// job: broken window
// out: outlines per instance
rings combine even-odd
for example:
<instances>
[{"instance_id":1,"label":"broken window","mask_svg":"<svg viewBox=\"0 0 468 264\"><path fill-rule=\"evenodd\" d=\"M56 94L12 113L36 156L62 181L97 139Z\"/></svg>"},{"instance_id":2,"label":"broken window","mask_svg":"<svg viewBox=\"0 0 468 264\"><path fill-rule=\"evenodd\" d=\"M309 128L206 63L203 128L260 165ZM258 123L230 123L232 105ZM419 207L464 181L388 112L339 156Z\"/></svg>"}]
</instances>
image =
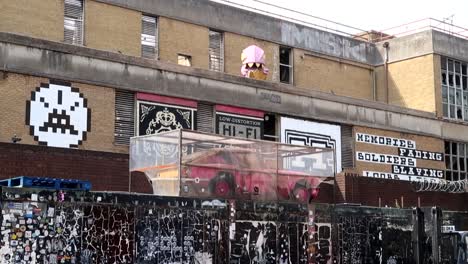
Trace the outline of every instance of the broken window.
<instances>
[{"instance_id":1,"label":"broken window","mask_svg":"<svg viewBox=\"0 0 468 264\"><path fill-rule=\"evenodd\" d=\"M64 42L72 44L81 45L83 44L83 28L84 20L83 9L84 11L83 4L83 0L64 0Z\"/></svg>"},{"instance_id":2,"label":"broken window","mask_svg":"<svg viewBox=\"0 0 468 264\"><path fill-rule=\"evenodd\" d=\"M157 59L158 51L157 32L158 34L157 25L157 18L155 17L148 16L142 15L141 42L141 56L145 58L153 59Z\"/></svg>"},{"instance_id":3,"label":"broken window","mask_svg":"<svg viewBox=\"0 0 468 264\"><path fill-rule=\"evenodd\" d=\"M190 66L188 67L192 66L192 57L188 55L178 54L178 64L181 65L186 66Z\"/></svg>"},{"instance_id":4,"label":"broken window","mask_svg":"<svg viewBox=\"0 0 468 264\"><path fill-rule=\"evenodd\" d=\"M285 83L291 84L292 82L292 72L293 68L292 63L292 57L291 48L285 47L280 47L280 82Z\"/></svg>"},{"instance_id":5,"label":"broken window","mask_svg":"<svg viewBox=\"0 0 468 264\"><path fill-rule=\"evenodd\" d=\"M445 174L446 180L451 180L455 181L467 179L468 153L468 144L455 142L445 141L445 156L446 172Z\"/></svg>"},{"instance_id":6,"label":"broken window","mask_svg":"<svg viewBox=\"0 0 468 264\"><path fill-rule=\"evenodd\" d=\"M209 33L209 66L210 70L218 71L222 72L224 69L224 48L223 33L215 31L210 30Z\"/></svg>"},{"instance_id":7,"label":"broken window","mask_svg":"<svg viewBox=\"0 0 468 264\"><path fill-rule=\"evenodd\" d=\"M448 118L468 121L468 84L467 63L462 62L442 57L441 60L441 80L442 94L443 112L443 116Z\"/></svg>"}]
</instances>

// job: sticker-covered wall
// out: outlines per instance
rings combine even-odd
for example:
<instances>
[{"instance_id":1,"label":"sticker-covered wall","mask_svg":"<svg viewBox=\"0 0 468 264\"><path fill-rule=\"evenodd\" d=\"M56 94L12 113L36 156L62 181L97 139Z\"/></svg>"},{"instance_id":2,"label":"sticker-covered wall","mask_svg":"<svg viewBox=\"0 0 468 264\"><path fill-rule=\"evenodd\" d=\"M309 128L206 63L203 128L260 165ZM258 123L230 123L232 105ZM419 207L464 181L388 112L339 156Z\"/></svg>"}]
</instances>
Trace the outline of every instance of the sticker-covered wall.
<instances>
[{"instance_id":1,"label":"sticker-covered wall","mask_svg":"<svg viewBox=\"0 0 468 264\"><path fill-rule=\"evenodd\" d=\"M37 145L46 145L51 147L74 148L99 151L124 153L128 152L126 147L114 145L115 95L114 89L79 83L72 83L61 80L54 80L12 73L8 73L4 79L0 79L0 91L3 95L0 99L0 110L3 114L0 129L0 142Z\"/></svg>"},{"instance_id":2,"label":"sticker-covered wall","mask_svg":"<svg viewBox=\"0 0 468 264\"><path fill-rule=\"evenodd\" d=\"M355 152L356 168L358 174L368 177L408 181L438 181L444 178L444 170L445 166L443 154L444 150L443 141L439 139L428 137L361 127L354 127Z\"/></svg>"}]
</instances>

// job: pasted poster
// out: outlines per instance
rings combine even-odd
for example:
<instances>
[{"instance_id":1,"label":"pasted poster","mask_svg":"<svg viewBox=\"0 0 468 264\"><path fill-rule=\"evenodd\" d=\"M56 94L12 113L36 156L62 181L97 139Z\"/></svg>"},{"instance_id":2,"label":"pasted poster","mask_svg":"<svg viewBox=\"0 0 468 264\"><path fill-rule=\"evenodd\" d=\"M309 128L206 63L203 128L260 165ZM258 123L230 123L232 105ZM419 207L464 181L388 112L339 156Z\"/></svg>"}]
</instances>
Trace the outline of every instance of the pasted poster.
<instances>
[{"instance_id":1,"label":"pasted poster","mask_svg":"<svg viewBox=\"0 0 468 264\"><path fill-rule=\"evenodd\" d=\"M264 113L260 111L227 106L217 105L216 108L216 133L226 136L249 138L250 139L261 139L263 135L264 119Z\"/></svg>"},{"instance_id":2,"label":"pasted poster","mask_svg":"<svg viewBox=\"0 0 468 264\"><path fill-rule=\"evenodd\" d=\"M339 125L335 125L324 123L281 117L281 142L287 144L302 145L335 149L336 171L341 172L341 129ZM333 158L328 159L326 158L308 162L304 162L305 166L313 166L314 170L321 169L325 171L333 171L335 163Z\"/></svg>"},{"instance_id":3,"label":"pasted poster","mask_svg":"<svg viewBox=\"0 0 468 264\"><path fill-rule=\"evenodd\" d=\"M444 177L444 167L443 142L437 139L428 137L407 134L360 127L355 127L355 151L356 166L359 174L369 177L398 180L413 181L429 180L430 181L438 181Z\"/></svg>"},{"instance_id":4,"label":"pasted poster","mask_svg":"<svg viewBox=\"0 0 468 264\"><path fill-rule=\"evenodd\" d=\"M87 138L87 134L91 129L91 110L87 104L87 100L77 87L71 87L71 83L51 80L49 83L42 83L31 94L31 99L26 102L26 123L29 127L31 136L42 145L54 147L71 148L77 148Z\"/></svg>"},{"instance_id":5,"label":"pasted poster","mask_svg":"<svg viewBox=\"0 0 468 264\"><path fill-rule=\"evenodd\" d=\"M176 106L158 103L142 101L138 101L138 135L148 135L180 129L195 129L195 117L196 109L180 106Z\"/></svg>"}]
</instances>

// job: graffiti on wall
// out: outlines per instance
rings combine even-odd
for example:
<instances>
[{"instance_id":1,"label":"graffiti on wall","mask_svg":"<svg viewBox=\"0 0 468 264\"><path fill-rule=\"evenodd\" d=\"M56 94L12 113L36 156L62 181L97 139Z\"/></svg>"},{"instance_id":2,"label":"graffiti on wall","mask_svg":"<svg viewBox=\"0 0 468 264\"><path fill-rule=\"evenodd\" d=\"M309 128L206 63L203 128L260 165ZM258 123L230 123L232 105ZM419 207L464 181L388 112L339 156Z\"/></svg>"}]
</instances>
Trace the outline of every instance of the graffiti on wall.
<instances>
[{"instance_id":1,"label":"graffiti on wall","mask_svg":"<svg viewBox=\"0 0 468 264\"><path fill-rule=\"evenodd\" d=\"M412 139L382 135L373 132L371 133L355 132L356 150L356 160L358 163L373 164L362 170L362 175L368 177L410 181L423 181L438 182L444 177L443 164L444 158L441 152L418 149L419 143ZM373 150L369 151L371 145ZM359 132L361 128L356 128ZM375 166L381 166L377 168Z\"/></svg>"},{"instance_id":2,"label":"graffiti on wall","mask_svg":"<svg viewBox=\"0 0 468 264\"><path fill-rule=\"evenodd\" d=\"M335 171L335 164L336 166L336 172L341 172L341 126L322 123L308 121L289 118L281 117L281 142L283 143L299 145L306 145L314 147L332 148L336 150L335 157L323 158L324 163L319 163L319 159L308 161L297 161L298 164L302 163L304 164L299 166L309 166L313 170L318 172L323 171Z\"/></svg>"},{"instance_id":3,"label":"graffiti on wall","mask_svg":"<svg viewBox=\"0 0 468 264\"><path fill-rule=\"evenodd\" d=\"M51 81L48 83L42 83L31 94L31 99L26 102L26 123L30 128L30 133L39 144L53 147L76 148L86 139L87 135L91 128L91 110L87 104L87 100L77 87L71 87L71 83L55 81Z\"/></svg>"}]
</instances>

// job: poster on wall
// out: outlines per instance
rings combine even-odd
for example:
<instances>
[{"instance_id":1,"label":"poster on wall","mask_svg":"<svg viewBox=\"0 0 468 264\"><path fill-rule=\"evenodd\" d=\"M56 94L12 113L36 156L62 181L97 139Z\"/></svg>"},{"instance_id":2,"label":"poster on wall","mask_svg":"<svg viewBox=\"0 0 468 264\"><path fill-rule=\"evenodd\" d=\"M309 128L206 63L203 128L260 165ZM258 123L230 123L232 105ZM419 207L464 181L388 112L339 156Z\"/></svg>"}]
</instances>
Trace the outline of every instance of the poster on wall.
<instances>
[{"instance_id":1,"label":"poster on wall","mask_svg":"<svg viewBox=\"0 0 468 264\"><path fill-rule=\"evenodd\" d=\"M149 94L138 93L137 96L138 121L137 125L138 135L149 135L179 129L196 129L196 113L197 103L194 101Z\"/></svg>"},{"instance_id":2,"label":"poster on wall","mask_svg":"<svg viewBox=\"0 0 468 264\"><path fill-rule=\"evenodd\" d=\"M412 135L400 133L360 127L355 127L355 151L356 167L359 173L366 177L410 181L419 181L423 180L436 181L443 179L444 175L444 167L443 142L437 139L423 136Z\"/></svg>"},{"instance_id":3,"label":"poster on wall","mask_svg":"<svg viewBox=\"0 0 468 264\"><path fill-rule=\"evenodd\" d=\"M336 161L336 172L340 172L342 170L341 163L341 129L339 125L335 125L324 123L315 122L284 117L281 117L281 142L287 144L302 145L335 149L336 153L335 157ZM333 161L333 158L328 160L328 159L322 159L323 164L318 164L320 160L308 162L303 162L316 168L322 168L323 170L330 171L335 165Z\"/></svg>"},{"instance_id":4,"label":"poster on wall","mask_svg":"<svg viewBox=\"0 0 468 264\"><path fill-rule=\"evenodd\" d=\"M250 139L260 139L263 137L264 117L264 112L260 111L228 106L220 105L216 105L216 133L226 136L249 138Z\"/></svg>"},{"instance_id":5,"label":"poster on wall","mask_svg":"<svg viewBox=\"0 0 468 264\"><path fill-rule=\"evenodd\" d=\"M87 104L87 100L78 88L70 86L72 83L52 80L48 83L42 83L31 94L31 99L26 102L26 123L30 128L30 133L39 144L52 147L72 148L76 148L84 142L87 138L87 133L91 131L91 110Z\"/></svg>"}]
</instances>

